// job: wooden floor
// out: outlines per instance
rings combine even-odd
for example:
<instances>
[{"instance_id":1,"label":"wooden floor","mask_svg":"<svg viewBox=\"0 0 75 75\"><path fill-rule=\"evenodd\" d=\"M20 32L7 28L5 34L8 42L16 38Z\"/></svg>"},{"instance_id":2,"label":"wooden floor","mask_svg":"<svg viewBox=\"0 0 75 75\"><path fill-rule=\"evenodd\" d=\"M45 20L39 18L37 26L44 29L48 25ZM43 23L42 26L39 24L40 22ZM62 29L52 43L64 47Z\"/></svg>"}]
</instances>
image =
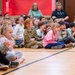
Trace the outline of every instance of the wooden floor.
<instances>
[{"instance_id":1,"label":"wooden floor","mask_svg":"<svg viewBox=\"0 0 75 75\"><path fill-rule=\"evenodd\" d=\"M75 75L75 48L71 48L58 50L44 49L28 49L25 48L21 49L16 49L16 51L22 51L23 53L23 57L25 57L26 61L22 63L19 67L7 70L8 71L0 71L0 75Z\"/></svg>"}]
</instances>

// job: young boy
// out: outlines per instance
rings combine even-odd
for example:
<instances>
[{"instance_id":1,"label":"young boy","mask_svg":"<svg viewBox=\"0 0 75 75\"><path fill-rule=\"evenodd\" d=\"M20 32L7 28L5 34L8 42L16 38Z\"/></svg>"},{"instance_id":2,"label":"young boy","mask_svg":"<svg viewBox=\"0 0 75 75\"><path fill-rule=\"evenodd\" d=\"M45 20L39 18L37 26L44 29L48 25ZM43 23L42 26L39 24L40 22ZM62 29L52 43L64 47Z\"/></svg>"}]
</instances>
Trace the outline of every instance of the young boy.
<instances>
[{"instance_id":1,"label":"young boy","mask_svg":"<svg viewBox=\"0 0 75 75\"><path fill-rule=\"evenodd\" d=\"M59 22L60 26L60 31L59 32L57 41L61 42L65 42L65 44L68 44L72 42L72 43L75 42L75 39L71 36L70 35L66 29L66 26L64 22L62 21Z\"/></svg>"},{"instance_id":2,"label":"young boy","mask_svg":"<svg viewBox=\"0 0 75 75\"><path fill-rule=\"evenodd\" d=\"M75 38L75 23L73 22L70 23L70 28L66 29L68 30L69 34Z\"/></svg>"},{"instance_id":3,"label":"young boy","mask_svg":"<svg viewBox=\"0 0 75 75\"><path fill-rule=\"evenodd\" d=\"M46 24L43 22L39 22L38 27L39 25L39 29L36 30L36 32L39 38L41 38L41 41L44 37L44 31L46 28Z\"/></svg>"}]
</instances>

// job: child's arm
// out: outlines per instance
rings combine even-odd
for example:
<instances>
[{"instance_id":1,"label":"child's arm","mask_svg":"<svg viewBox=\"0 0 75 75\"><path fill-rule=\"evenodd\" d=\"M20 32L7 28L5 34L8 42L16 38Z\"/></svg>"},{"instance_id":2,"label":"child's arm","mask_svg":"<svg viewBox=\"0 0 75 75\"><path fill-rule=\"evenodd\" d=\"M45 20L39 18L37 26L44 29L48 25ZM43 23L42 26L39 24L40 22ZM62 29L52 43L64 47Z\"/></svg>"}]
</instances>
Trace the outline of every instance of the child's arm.
<instances>
[{"instance_id":1,"label":"child's arm","mask_svg":"<svg viewBox=\"0 0 75 75\"><path fill-rule=\"evenodd\" d=\"M14 40L17 40L20 39L16 36L15 38L14 36Z\"/></svg>"}]
</instances>

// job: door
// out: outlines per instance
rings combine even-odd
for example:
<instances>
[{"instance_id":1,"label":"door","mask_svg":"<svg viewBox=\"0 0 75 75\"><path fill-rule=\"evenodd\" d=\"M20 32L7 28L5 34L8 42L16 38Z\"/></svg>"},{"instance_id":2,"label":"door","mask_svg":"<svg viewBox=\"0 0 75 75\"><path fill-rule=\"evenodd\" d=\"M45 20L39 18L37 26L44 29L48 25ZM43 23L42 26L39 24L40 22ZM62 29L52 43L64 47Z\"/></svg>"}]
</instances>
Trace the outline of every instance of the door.
<instances>
[{"instance_id":1,"label":"door","mask_svg":"<svg viewBox=\"0 0 75 75\"><path fill-rule=\"evenodd\" d=\"M69 17L69 22L73 22L74 14L75 16L75 0L65 0L65 5L66 3L65 7L66 6L65 8L67 13L68 13Z\"/></svg>"}]
</instances>

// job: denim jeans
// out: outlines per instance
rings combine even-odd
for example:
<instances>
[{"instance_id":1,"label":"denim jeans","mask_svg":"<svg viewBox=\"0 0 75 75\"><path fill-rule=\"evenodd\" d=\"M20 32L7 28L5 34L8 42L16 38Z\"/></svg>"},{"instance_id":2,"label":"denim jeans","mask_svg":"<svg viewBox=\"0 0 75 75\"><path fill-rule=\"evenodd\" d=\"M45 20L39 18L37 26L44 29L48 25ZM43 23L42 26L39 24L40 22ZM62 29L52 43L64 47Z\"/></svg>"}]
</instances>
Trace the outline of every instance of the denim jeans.
<instances>
[{"instance_id":1,"label":"denim jeans","mask_svg":"<svg viewBox=\"0 0 75 75\"><path fill-rule=\"evenodd\" d=\"M46 45L48 46L44 47L48 49L54 46L61 45L63 49L65 47L65 43L63 42L55 42L57 43L53 43Z\"/></svg>"},{"instance_id":2,"label":"denim jeans","mask_svg":"<svg viewBox=\"0 0 75 75\"><path fill-rule=\"evenodd\" d=\"M21 39L17 40L16 41L16 45L19 45L24 41Z\"/></svg>"}]
</instances>

